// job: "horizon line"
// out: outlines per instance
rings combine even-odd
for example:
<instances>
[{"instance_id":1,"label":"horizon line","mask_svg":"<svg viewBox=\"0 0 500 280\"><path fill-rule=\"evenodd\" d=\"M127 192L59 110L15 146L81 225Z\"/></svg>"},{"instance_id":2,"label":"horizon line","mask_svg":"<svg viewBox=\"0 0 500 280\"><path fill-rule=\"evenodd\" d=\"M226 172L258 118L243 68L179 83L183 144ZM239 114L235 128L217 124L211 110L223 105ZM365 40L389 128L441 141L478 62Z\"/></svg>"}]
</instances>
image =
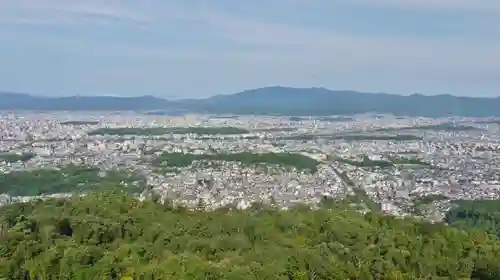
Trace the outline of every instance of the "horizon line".
<instances>
[{"instance_id":1,"label":"horizon line","mask_svg":"<svg viewBox=\"0 0 500 280\"><path fill-rule=\"evenodd\" d=\"M408 97L416 95L427 97L439 97L448 96L462 98L467 98L476 99L480 98L489 99L493 99L500 98L500 95L496 96L474 96L456 95L447 93L433 94L427 94L416 92L409 94L404 94L381 92L375 92L361 91L350 89L332 89L321 86L299 87L276 85L265 86L245 89L229 93L214 94L202 97L196 96L181 97L179 96L161 96L152 94L132 95L123 95L110 93L98 94L87 94L61 95L53 96L46 94L30 93L4 90L0 90L0 95L8 94L19 95L23 95L32 97L53 99L62 98L69 98L82 97L86 98L91 97L103 97L126 98L141 98L148 97L166 100L201 100L217 96L228 96L242 93L252 91L274 88L297 89L302 90L323 89L332 92L345 92L365 94L386 95Z\"/></svg>"}]
</instances>

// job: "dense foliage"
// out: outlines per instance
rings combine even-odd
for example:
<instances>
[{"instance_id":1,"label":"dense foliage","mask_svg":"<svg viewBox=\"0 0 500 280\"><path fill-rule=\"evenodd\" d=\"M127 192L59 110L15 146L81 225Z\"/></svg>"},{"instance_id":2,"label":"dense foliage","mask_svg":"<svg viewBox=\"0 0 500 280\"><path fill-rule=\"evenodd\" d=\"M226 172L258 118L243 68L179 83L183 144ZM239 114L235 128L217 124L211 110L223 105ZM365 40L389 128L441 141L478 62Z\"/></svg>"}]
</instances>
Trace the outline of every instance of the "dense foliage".
<instances>
[{"instance_id":1,"label":"dense foliage","mask_svg":"<svg viewBox=\"0 0 500 280\"><path fill-rule=\"evenodd\" d=\"M487 231L492 234L500 235L500 200L478 200L474 201L458 201L454 202L455 206L447 213L446 218L447 222L451 225L460 228L476 228Z\"/></svg>"},{"instance_id":2,"label":"dense foliage","mask_svg":"<svg viewBox=\"0 0 500 280\"><path fill-rule=\"evenodd\" d=\"M63 200L39 201L27 204L16 204L0 209L0 279L184 279L375 279L500 279L500 242L496 237L482 232L464 231L441 225L433 225L408 219L399 219L373 214L364 216L337 205L315 211L299 206L287 212L264 208L240 211L222 209L214 212L190 211L149 200L142 202L117 192L104 192Z\"/></svg>"},{"instance_id":3,"label":"dense foliage","mask_svg":"<svg viewBox=\"0 0 500 280\"><path fill-rule=\"evenodd\" d=\"M67 125L80 126L91 125L95 125L99 124L99 121L87 121L81 120L83 121L66 121L59 123L62 125Z\"/></svg>"},{"instance_id":4,"label":"dense foliage","mask_svg":"<svg viewBox=\"0 0 500 280\"><path fill-rule=\"evenodd\" d=\"M33 153L19 153L21 154L15 153L0 153L0 162L5 162L10 163L19 162L17 161L25 162L33 158L36 155Z\"/></svg>"},{"instance_id":5,"label":"dense foliage","mask_svg":"<svg viewBox=\"0 0 500 280\"><path fill-rule=\"evenodd\" d=\"M308 170L316 173L318 162L310 157L299 154L289 153L253 153L249 152L233 153L200 154L182 153L177 153L165 152L155 159L154 162L155 166L164 165L171 167L185 167L191 165L195 160L216 161L239 162L245 165L266 164L272 164L293 167L299 170Z\"/></svg>"},{"instance_id":6,"label":"dense foliage","mask_svg":"<svg viewBox=\"0 0 500 280\"><path fill-rule=\"evenodd\" d=\"M405 166L423 166L435 168L436 167L431 166L430 163L422 161L421 159L415 158L410 158L389 156L386 160L373 160L364 155L362 160L356 160L340 158L335 156L331 159L344 163L358 167L365 168L393 168Z\"/></svg>"},{"instance_id":7,"label":"dense foliage","mask_svg":"<svg viewBox=\"0 0 500 280\"><path fill-rule=\"evenodd\" d=\"M16 171L8 173L0 173L0 194L5 193L15 196L34 196L42 194L67 193L74 192L84 192L92 190L99 190L120 185L126 185L128 190L132 192L137 192L145 183L144 178L132 172L108 171L100 176L98 168L94 168L82 166L68 166L60 169L39 169L28 171Z\"/></svg>"}]
</instances>

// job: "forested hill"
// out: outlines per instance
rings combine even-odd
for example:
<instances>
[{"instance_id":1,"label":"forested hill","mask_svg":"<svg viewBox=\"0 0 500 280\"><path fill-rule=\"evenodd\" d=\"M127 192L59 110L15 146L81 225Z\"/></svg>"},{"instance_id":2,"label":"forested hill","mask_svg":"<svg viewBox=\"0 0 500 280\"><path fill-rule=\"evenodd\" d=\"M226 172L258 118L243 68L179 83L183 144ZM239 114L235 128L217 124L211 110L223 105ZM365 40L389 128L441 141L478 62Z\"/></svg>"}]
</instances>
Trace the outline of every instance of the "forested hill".
<instances>
[{"instance_id":1,"label":"forested hill","mask_svg":"<svg viewBox=\"0 0 500 280\"><path fill-rule=\"evenodd\" d=\"M229 95L219 95L203 99L168 100L149 96L135 97L120 97L100 96L44 97L12 93L0 93L0 110L147 110L177 110L204 113L247 114L303 115L327 115L354 114L372 112L400 115L437 117L450 115L459 116L500 116L500 98L486 98L460 97L449 95L443 95L427 96L419 94L414 94L407 96L379 93L364 93L353 91L335 91L322 88L294 88L277 86L249 90Z\"/></svg>"},{"instance_id":2,"label":"forested hill","mask_svg":"<svg viewBox=\"0 0 500 280\"><path fill-rule=\"evenodd\" d=\"M191 211L153 200L139 201L114 190L66 200L52 200L10 205L0 209L0 279L86 279L170 279L181 280L204 279L260 279L264 280L295 279L493 279L500 280L500 240L481 231L459 230L438 224L434 225L410 219L399 219L373 214L362 215L348 210L344 205L336 204L315 211L299 206L288 211L279 211L261 206L245 211L221 209L213 212Z\"/></svg>"},{"instance_id":3,"label":"forested hill","mask_svg":"<svg viewBox=\"0 0 500 280\"><path fill-rule=\"evenodd\" d=\"M104 110L102 111L113 110L121 111L130 110L150 110L163 109L171 106L168 100L163 99L150 96L128 97L104 96L79 96L57 97L46 97L15 93L0 93L0 110L56 110L79 111L95 111Z\"/></svg>"},{"instance_id":4,"label":"forested hill","mask_svg":"<svg viewBox=\"0 0 500 280\"><path fill-rule=\"evenodd\" d=\"M452 115L457 116L500 116L500 98L484 98L460 97L449 95L441 95L429 96L418 94L413 94L408 96L380 93L365 93L353 91L336 91L323 88L294 88L277 86L250 90L231 95L222 95L209 98L197 104L199 110L205 110L209 112L232 113L245 113L291 115L327 115L354 114L372 112L393 114L398 115L435 117Z\"/></svg>"}]
</instances>

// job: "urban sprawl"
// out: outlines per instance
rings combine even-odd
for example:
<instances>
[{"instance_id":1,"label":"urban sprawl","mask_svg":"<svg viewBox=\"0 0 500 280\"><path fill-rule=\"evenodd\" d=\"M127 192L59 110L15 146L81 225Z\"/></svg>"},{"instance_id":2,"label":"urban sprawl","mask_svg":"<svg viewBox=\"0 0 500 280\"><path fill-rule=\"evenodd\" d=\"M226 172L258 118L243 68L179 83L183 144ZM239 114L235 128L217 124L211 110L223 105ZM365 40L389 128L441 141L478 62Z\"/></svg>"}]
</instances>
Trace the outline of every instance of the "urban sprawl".
<instances>
[{"instance_id":1,"label":"urban sprawl","mask_svg":"<svg viewBox=\"0 0 500 280\"><path fill-rule=\"evenodd\" d=\"M268 204L285 209L297 203L304 203L313 207L326 201L344 201L364 212L374 207L390 215L419 217L440 222L455 200L498 199L500 180L498 168L500 146L498 139L500 120L481 118L447 118L399 117L383 115L360 115L349 117L302 117L194 115L174 116L120 112L116 113L102 112L2 112L0 122L0 206L16 202L48 197L65 197L113 185L131 191L143 199L147 197L194 207L210 209L221 207L244 209L257 203Z\"/></svg>"}]
</instances>

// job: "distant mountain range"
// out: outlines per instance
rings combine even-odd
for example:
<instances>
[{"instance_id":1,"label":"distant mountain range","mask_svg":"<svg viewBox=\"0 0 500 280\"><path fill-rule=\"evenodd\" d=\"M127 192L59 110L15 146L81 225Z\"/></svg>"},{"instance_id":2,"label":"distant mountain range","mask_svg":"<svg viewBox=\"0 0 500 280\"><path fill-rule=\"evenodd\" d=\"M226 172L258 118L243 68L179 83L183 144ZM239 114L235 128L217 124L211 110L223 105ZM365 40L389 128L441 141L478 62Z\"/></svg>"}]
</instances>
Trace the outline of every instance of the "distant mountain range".
<instances>
[{"instance_id":1,"label":"distant mountain range","mask_svg":"<svg viewBox=\"0 0 500 280\"><path fill-rule=\"evenodd\" d=\"M170 102L167 100L150 96L132 97L93 96L48 97L43 97L26 94L12 93L0 93L0 110L66 110L70 111L87 110L148 110L165 108Z\"/></svg>"},{"instance_id":2,"label":"distant mountain range","mask_svg":"<svg viewBox=\"0 0 500 280\"><path fill-rule=\"evenodd\" d=\"M177 110L205 113L240 114L304 115L316 116L354 114L372 112L398 115L435 117L452 115L457 116L500 116L500 98L460 97L449 95L426 96L419 94L415 94L408 96L380 93L364 93L353 91L335 91L322 88L294 88L277 86L249 90L230 95L219 95L203 99L169 100L150 96L130 97L89 96L53 97L43 97L26 94L0 92L0 110L66 110L70 111L85 110L109 110L114 111L127 110L140 111L163 110Z\"/></svg>"}]
</instances>

